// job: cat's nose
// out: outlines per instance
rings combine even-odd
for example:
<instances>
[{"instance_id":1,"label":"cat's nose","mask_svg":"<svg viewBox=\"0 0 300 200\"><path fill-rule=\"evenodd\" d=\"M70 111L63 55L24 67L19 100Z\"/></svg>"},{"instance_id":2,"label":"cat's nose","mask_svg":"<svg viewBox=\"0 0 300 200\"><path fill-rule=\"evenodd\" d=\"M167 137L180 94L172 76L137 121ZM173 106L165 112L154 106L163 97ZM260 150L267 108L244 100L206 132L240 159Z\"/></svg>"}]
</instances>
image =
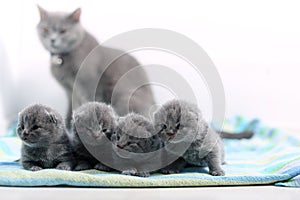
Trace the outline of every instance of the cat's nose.
<instances>
[{"instance_id":1,"label":"cat's nose","mask_svg":"<svg viewBox=\"0 0 300 200\"><path fill-rule=\"evenodd\" d=\"M23 131L23 136L28 136L29 134L29 132L27 131Z\"/></svg>"},{"instance_id":2,"label":"cat's nose","mask_svg":"<svg viewBox=\"0 0 300 200\"><path fill-rule=\"evenodd\" d=\"M117 147L121 149L123 149L125 145L117 144Z\"/></svg>"},{"instance_id":3,"label":"cat's nose","mask_svg":"<svg viewBox=\"0 0 300 200\"><path fill-rule=\"evenodd\" d=\"M176 134L173 132L168 132L167 135L170 136L174 136Z\"/></svg>"},{"instance_id":4,"label":"cat's nose","mask_svg":"<svg viewBox=\"0 0 300 200\"><path fill-rule=\"evenodd\" d=\"M52 45L53 43L54 45L55 40L56 39L52 39L50 40Z\"/></svg>"},{"instance_id":5,"label":"cat's nose","mask_svg":"<svg viewBox=\"0 0 300 200\"><path fill-rule=\"evenodd\" d=\"M27 140L29 135L28 131L23 131L22 135L22 139L25 140Z\"/></svg>"}]
</instances>

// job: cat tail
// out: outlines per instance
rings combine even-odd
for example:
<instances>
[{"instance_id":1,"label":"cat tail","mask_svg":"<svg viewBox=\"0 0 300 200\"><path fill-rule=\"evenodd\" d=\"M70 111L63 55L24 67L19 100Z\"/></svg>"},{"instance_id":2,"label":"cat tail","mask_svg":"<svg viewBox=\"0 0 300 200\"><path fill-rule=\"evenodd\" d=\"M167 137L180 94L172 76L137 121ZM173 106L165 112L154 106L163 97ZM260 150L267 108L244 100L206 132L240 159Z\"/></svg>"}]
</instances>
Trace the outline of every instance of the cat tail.
<instances>
[{"instance_id":1,"label":"cat tail","mask_svg":"<svg viewBox=\"0 0 300 200\"><path fill-rule=\"evenodd\" d=\"M243 139L250 139L254 136L254 132L252 131L243 131L238 133L234 133L223 131L217 131L219 134L221 138L226 139L238 139L236 140Z\"/></svg>"}]
</instances>

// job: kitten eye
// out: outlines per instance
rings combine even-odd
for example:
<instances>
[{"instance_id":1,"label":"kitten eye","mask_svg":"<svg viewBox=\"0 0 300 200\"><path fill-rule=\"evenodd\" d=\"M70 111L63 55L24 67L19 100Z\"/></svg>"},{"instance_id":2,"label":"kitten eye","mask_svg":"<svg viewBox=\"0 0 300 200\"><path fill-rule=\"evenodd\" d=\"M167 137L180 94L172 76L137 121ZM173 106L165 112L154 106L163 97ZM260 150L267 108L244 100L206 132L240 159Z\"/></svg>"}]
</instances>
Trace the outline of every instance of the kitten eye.
<instances>
[{"instance_id":1,"label":"kitten eye","mask_svg":"<svg viewBox=\"0 0 300 200\"><path fill-rule=\"evenodd\" d=\"M48 33L49 31L49 29L47 28L43 28L44 33Z\"/></svg>"},{"instance_id":2,"label":"kitten eye","mask_svg":"<svg viewBox=\"0 0 300 200\"><path fill-rule=\"evenodd\" d=\"M60 32L60 34L64 34L66 31L66 29L62 29L58 32Z\"/></svg>"},{"instance_id":3,"label":"kitten eye","mask_svg":"<svg viewBox=\"0 0 300 200\"><path fill-rule=\"evenodd\" d=\"M106 133L107 131L107 129L102 129L102 132Z\"/></svg>"},{"instance_id":4,"label":"kitten eye","mask_svg":"<svg viewBox=\"0 0 300 200\"><path fill-rule=\"evenodd\" d=\"M180 127L180 123L177 123L176 125L176 129L179 129Z\"/></svg>"},{"instance_id":5,"label":"kitten eye","mask_svg":"<svg viewBox=\"0 0 300 200\"><path fill-rule=\"evenodd\" d=\"M167 129L167 125L166 124L162 124L162 129Z\"/></svg>"},{"instance_id":6,"label":"kitten eye","mask_svg":"<svg viewBox=\"0 0 300 200\"><path fill-rule=\"evenodd\" d=\"M30 129L33 131L39 129L40 127L36 125L35 125Z\"/></svg>"},{"instance_id":7,"label":"kitten eye","mask_svg":"<svg viewBox=\"0 0 300 200\"><path fill-rule=\"evenodd\" d=\"M19 127L21 130L24 130L25 126L24 128L24 124L20 124Z\"/></svg>"}]
</instances>

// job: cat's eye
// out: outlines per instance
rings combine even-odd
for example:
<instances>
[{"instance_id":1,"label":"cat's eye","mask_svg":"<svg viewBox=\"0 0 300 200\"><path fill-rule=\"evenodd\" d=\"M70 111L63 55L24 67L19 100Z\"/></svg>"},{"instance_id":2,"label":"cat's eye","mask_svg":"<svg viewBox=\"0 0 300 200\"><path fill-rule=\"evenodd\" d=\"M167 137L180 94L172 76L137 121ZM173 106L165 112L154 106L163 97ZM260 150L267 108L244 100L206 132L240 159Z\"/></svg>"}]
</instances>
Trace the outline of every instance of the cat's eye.
<instances>
[{"instance_id":1,"label":"cat's eye","mask_svg":"<svg viewBox=\"0 0 300 200\"><path fill-rule=\"evenodd\" d=\"M107 131L107 129L102 129L102 132L106 133Z\"/></svg>"},{"instance_id":2,"label":"cat's eye","mask_svg":"<svg viewBox=\"0 0 300 200\"><path fill-rule=\"evenodd\" d=\"M24 130L25 126L24 128L24 124L20 124L19 128L22 130Z\"/></svg>"},{"instance_id":3,"label":"cat's eye","mask_svg":"<svg viewBox=\"0 0 300 200\"><path fill-rule=\"evenodd\" d=\"M47 28L43 28L44 33L48 33L49 31L49 29Z\"/></svg>"},{"instance_id":4,"label":"cat's eye","mask_svg":"<svg viewBox=\"0 0 300 200\"><path fill-rule=\"evenodd\" d=\"M179 129L180 127L180 123L177 123L176 125L176 129Z\"/></svg>"},{"instance_id":5,"label":"cat's eye","mask_svg":"<svg viewBox=\"0 0 300 200\"><path fill-rule=\"evenodd\" d=\"M58 32L60 32L60 34L64 34L66 31L66 29L62 29Z\"/></svg>"},{"instance_id":6,"label":"cat's eye","mask_svg":"<svg viewBox=\"0 0 300 200\"><path fill-rule=\"evenodd\" d=\"M30 129L33 131L34 131L40 128L39 126L35 125Z\"/></svg>"},{"instance_id":7,"label":"cat's eye","mask_svg":"<svg viewBox=\"0 0 300 200\"><path fill-rule=\"evenodd\" d=\"M162 124L162 129L167 129L167 125L166 124Z\"/></svg>"}]
</instances>

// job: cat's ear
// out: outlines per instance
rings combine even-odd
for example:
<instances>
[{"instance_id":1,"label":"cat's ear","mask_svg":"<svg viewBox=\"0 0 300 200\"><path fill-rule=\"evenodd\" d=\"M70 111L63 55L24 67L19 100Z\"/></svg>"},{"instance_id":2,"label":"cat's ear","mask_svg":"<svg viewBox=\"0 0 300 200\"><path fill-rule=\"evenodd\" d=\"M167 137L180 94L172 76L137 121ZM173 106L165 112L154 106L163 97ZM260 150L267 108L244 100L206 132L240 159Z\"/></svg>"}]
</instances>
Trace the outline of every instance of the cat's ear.
<instances>
[{"instance_id":1,"label":"cat's ear","mask_svg":"<svg viewBox=\"0 0 300 200\"><path fill-rule=\"evenodd\" d=\"M47 11L43 8L41 6L37 5L38 11L39 9L40 19L41 21L45 19L46 19L47 15Z\"/></svg>"},{"instance_id":2,"label":"cat's ear","mask_svg":"<svg viewBox=\"0 0 300 200\"><path fill-rule=\"evenodd\" d=\"M199 116L194 112L190 111L188 112L191 117L192 115L192 118L197 120L198 122L199 118Z\"/></svg>"},{"instance_id":3,"label":"cat's ear","mask_svg":"<svg viewBox=\"0 0 300 200\"><path fill-rule=\"evenodd\" d=\"M74 22L78 22L80 20L81 12L81 8L77 8L76 10L71 13L68 17L68 19Z\"/></svg>"},{"instance_id":4,"label":"cat's ear","mask_svg":"<svg viewBox=\"0 0 300 200\"><path fill-rule=\"evenodd\" d=\"M50 121L51 122L55 124L57 124L58 120L57 116L53 113L49 112L46 110L45 111L45 112L47 115Z\"/></svg>"}]
</instances>

